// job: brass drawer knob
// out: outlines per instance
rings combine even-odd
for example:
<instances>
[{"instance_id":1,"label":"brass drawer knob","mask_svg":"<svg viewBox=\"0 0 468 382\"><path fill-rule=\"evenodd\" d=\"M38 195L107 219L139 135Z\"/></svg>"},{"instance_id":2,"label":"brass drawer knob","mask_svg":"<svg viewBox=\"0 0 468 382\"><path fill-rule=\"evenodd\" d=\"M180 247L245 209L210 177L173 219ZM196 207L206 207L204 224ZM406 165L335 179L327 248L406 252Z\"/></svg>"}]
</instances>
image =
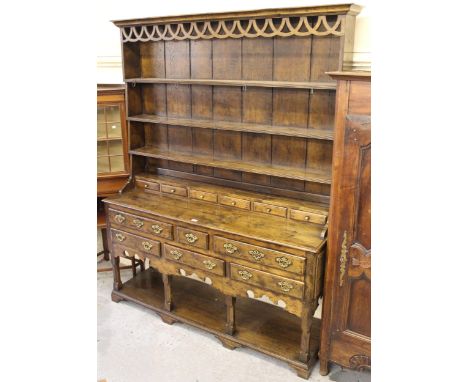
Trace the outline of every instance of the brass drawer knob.
<instances>
[{"instance_id":1,"label":"brass drawer knob","mask_svg":"<svg viewBox=\"0 0 468 382\"><path fill-rule=\"evenodd\" d=\"M120 224L124 222L125 221L125 217L123 215L119 214L114 217L115 221L119 223Z\"/></svg>"},{"instance_id":2,"label":"brass drawer knob","mask_svg":"<svg viewBox=\"0 0 468 382\"><path fill-rule=\"evenodd\" d=\"M236 204L236 202L234 201L230 203L232 204L230 205L235 206Z\"/></svg>"},{"instance_id":3,"label":"brass drawer knob","mask_svg":"<svg viewBox=\"0 0 468 382\"><path fill-rule=\"evenodd\" d=\"M123 234L119 233L115 234L116 239L120 242L123 242L126 238Z\"/></svg>"},{"instance_id":4,"label":"brass drawer knob","mask_svg":"<svg viewBox=\"0 0 468 382\"><path fill-rule=\"evenodd\" d=\"M144 249L144 250L149 251L150 251L153 246L152 244L147 241L143 241L142 244L142 245Z\"/></svg>"},{"instance_id":5,"label":"brass drawer knob","mask_svg":"<svg viewBox=\"0 0 468 382\"><path fill-rule=\"evenodd\" d=\"M310 216L306 216L303 218L307 221L310 220Z\"/></svg>"},{"instance_id":6,"label":"brass drawer knob","mask_svg":"<svg viewBox=\"0 0 468 382\"><path fill-rule=\"evenodd\" d=\"M135 219L134 218L133 223L137 228L141 228L144 224L145 223L141 220L139 219Z\"/></svg>"},{"instance_id":7,"label":"brass drawer knob","mask_svg":"<svg viewBox=\"0 0 468 382\"><path fill-rule=\"evenodd\" d=\"M224 245L223 246L227 253L231 254L237 251L239 249L236 246L230 243L224 243Z\"/></svg>"},{"instance_id":8,"label":"brass drawer knob","mask_svg":"<svg viewBox=\"0 0 468 382\"><path fill-rule=\"evenodd\" d=\"M238 273L243 280L248 280L253 276L250 272L243 270L239 270Z\"/></svg>"},{"instance_id":9,"label":"brass drawer knob","mask_svg":"<svg viewBox=\"0 0 468 382\"><path fill-rule=\"evenodd\" d=\"M281 290L285 292L289 292L292 288L293 290L293 285L285 281L281 281L277 283L279 284Z\"/></svg>"},{"instance_id":10,"label":"brass drawer knob","mask_svg":"<svg viewBox=\"0 0 468 382\"><path fill-rule=\"evenodd\" d=\"M171 189L170 191L171 193L175 193L176 190L175 189Z\"/></svg>"},{"instance_id":11,"label":"brass drawer knob","mask_svg":"<svg viewBox=\"0 0 468 382\"><path fill-rule=\"evenodd\" d=\"M179 260L183 255L180 251L176 250L171 250L170 253L174 259Z\"/></svg>"},{"instance_id":12,"label":"brass drawer knob","mask_svg":"<svg viewBox=\"0 0 468 382\"><path fill-rule=\"evenodd\" d=\"M200 199L204 199L205 196L204 195L200 195Z\"/></svg>"},{"instance_id":13,"label":"brass drawer knob","mask_svg":"<svg viewBox=\"0 0 468 382\"><path fill-rule=\"evenodd\" d=\"M265 255L261 252L255 249L256 250L250 250L249 253L256 261L261 261L264 257Z\"/></svg>"},{"instance_id":14,"label":"brass drawer knob","mask_svg":"<svg viewBox=\"0 0 468 382\"><path fill-rule=\"evenodd\" d=\"M203 263L207 269L212 270L216 265L215 263L209 260L204 260Z\"/></svg>"},{"instance_id":15,"label":"brass drawer knob","mask_svg":"<svg viewBox=\"0 0 468 382\"><path fill-rule=\"evenodd\" d=\"M192 244L196 242L198 239L198 238L195 234L191 233L187 233L189 234L185 234L185 237L187 241L188 242Z\"/></svg>"},{"instance_id":16,"label":"brass drawer knob","mask_svg":"<svg viewBox=\"0 0 468 382\"><path fill-rule=\"evenodd\" d=\"M148 184L144 184L144 188L148 188Z\"/></svg>"},{"instance_id":17,"label":"brass drawer knob","mask_svg":"<svg viewBox=\"0 0 468 382\"><path fill-rule=\"evenodd\" d=\"M287 258L283 256L282 257L278 257L277 256L276 261L282 268L286 268L292 265L292 261Z\"/></svg>"},{"instance_id":18,"label":"brass drawer knob","mask_svg":"<svg viewBox=\"0 0 468 382\"><path fill-rule=\"evenodd\" d=\"M163 228L158 225L152 225L151 227L154 233L159 234L163 231Z\"/></svg>"},{"instance_id":19,"label":"brass drawer knob","mask_svg":"<svg viewBox=\"0 0 468 382\"><path fill-rule=\"evenodd\" d=\"M271 213L272 209L271 208L267 208L266 211L266 212Z\"/></svg>"}]
</instances>

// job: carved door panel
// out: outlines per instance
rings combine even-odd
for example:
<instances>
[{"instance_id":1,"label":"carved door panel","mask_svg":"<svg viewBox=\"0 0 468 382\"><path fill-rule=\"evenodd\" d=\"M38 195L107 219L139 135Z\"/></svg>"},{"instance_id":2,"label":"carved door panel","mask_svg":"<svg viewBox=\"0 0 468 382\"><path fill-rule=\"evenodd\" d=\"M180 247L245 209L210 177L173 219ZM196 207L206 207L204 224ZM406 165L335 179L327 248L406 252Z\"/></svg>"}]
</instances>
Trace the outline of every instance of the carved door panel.
<instances>
[{"instance_id":1,"label":"carved door panel","mask_svg":"<svg viewBox=\"0 0 468 382\"><path fill-rule=\"evenodd\" d=\"M336 301L333 314L334 319L332 331L333 340L340 349L340 358L345 358L350 367L359 369L370 368L371 308L371 127L370 116L358 115L347 115L345 125L343 164L340 182L340 197L342 201L340 215L341 224L339 229L341 242L340 253L337 259L338 281L335 285L335 291Z\"/></svg>"}]
</instances>

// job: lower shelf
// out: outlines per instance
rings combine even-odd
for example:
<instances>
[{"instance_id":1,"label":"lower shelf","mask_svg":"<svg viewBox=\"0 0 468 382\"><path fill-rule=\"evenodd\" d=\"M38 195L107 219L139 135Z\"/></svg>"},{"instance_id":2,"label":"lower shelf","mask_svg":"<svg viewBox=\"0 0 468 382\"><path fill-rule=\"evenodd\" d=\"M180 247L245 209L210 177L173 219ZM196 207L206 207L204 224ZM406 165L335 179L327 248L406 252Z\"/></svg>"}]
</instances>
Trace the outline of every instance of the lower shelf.
<instances>
[{"instance_id":1,"label":"lower shelf","mask_svg":"<svg viewBox=\"0 0 468 382\"><path fill-rule=\"evenodd\" d=\"M312 326L311 361L307 364L298 360L301 334L300 319L284 311L264 303L244 298L237 298L236 307L236 333L232 336L224 333L224 324L226 320L226 312L223 295L215 289L208 286L183 277L173 277L172 290L174 309L170 312L164 310L164 293L161 275L155 270L151 268L138 274L124 284L120 290L112 292L114 300L123 299L133 301L174 320L186 323L210 332L218 337L223 343L228 342L232 347L245 346L251 348L289 363L300 376L307 378L313 365L316 361L318 349L320 328L320 320L314 319Z\"/></svg>"}]
</instances>

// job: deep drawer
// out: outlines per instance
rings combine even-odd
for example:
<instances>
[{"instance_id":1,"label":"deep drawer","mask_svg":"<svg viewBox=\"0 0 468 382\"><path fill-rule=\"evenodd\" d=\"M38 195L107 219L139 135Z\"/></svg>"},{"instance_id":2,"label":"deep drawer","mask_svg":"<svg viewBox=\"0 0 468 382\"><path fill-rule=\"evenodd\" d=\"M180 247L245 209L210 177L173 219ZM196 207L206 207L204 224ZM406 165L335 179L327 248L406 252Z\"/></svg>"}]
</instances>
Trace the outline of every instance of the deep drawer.
<instances>
[{"instance_id":1,"label":"deep drawer","mask_svg":"<svg viewBox=\"0 0 468 382\"><path fill-rule=\"evenodd\" d=\"M176 227L176 238L178 242L183 244L190 245L195 247L204 249L208 249L208 234L198 231L181 227Z\"/></svg>"},{"instance_id":2,"label":"deep drawer","mask_svg":"<svg viewBox=\"0 0 468 382\"><path fill-rule=\"evenodd\" d=\"M109 210L109 218L111 223L119 226L131 228L137 230L144 232L153 234L167 239L172 240L173 238L172 229L173 231L172 225L168 223L160 222L156 220L145 218L130 214L114 210Z\"/></svg>"},{"instance_id":3,"label":"deep drawer","mask_svg":"<svg viewBox=\"0 0 468 382\"><path fill-rule=\"evenodd\" d=\"M160 242L152 240L122 231L111 229L112 242L118 245L120 245L140 251L144 253L151 254L155 256L160 256Z\"/></svg>"},{"instance_id":4,"label":"deep drawer","mask_svg":"<svg viewBox=\"0 0 468 382\"><path fill-rule=\"evenodd\" d=\"M261 271L246 267L231 262L230 269L230 278L239 281L254 285L271 290L277 293L287 295L292 297L301 298L303 297L304 283L274 275Z\"/></svg>"},{"instance_id":5,"label":"deep drawer","mask_svg":"<svg viewBox=\"0 0 468 382\"><path fill-rule=\"evenodd\" d=\"M164 244L164 258L169 260L174 261L185 264L192 267L200 269L222 276L224 276L225 272L225 261L211 257L187 250L176 247L168 244Z\"/></svg>"},{"instance_id":6,"label":"deep drawer","mask_svg":"<svg viewBox=\"0 0 468 382\"><path fill-rule=\"evenodd\" d=\"M277 251L232 240L217 236L214 236L214 251L219 254L227 255L249 261L249 262L271 267L298 274L303 275L305 268L305 260L304 258Z\"/></svg>"}]
</instances>

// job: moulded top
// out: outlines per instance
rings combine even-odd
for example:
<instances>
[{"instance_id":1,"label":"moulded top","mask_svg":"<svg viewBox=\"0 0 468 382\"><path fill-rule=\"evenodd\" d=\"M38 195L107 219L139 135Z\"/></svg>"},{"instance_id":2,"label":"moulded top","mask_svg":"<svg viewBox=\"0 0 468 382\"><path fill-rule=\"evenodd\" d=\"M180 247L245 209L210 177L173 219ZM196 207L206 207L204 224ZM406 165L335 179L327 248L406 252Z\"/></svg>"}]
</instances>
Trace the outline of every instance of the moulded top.
<instances>
[{"instance_id":1,"label":"moulded top","mask_svg":"<svg viewBox=\"0 0 468 382\"><path fill-rule=\"evenodd\" d=\"M277 8L256 10L240 11L234 11L218 13L206 13L186 15L170 16L163 16L143 18L116 20L111 20L115 25L119 27L142 25L164 24L186 22L201 21L232 20L244 19L261 18L293 17L336 14L343 14L356 15L361 11L362 7L356 4L349 3L347 4L341 4L317 6L305 7L283 8Z\"/></svg>"}]
</instances>

